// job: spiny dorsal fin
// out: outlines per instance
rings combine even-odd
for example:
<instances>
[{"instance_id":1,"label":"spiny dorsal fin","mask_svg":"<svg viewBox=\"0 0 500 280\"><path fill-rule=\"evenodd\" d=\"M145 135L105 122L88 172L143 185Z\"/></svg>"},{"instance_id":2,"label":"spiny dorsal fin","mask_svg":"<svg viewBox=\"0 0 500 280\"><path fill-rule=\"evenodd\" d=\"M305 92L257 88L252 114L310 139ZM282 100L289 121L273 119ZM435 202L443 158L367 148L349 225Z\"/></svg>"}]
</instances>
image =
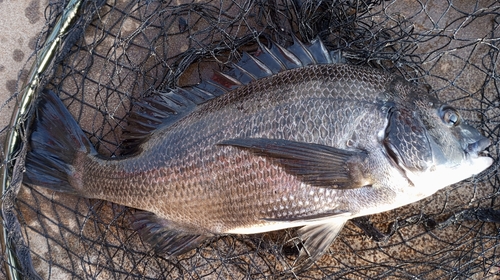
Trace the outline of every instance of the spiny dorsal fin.
<instances>
[{"instance_id":1,"label":"spiny dorsal fin","mask_svg":"<svg viewBox=\"0 0 500 280\"><path fill-rule=\"evenodd\" d=\"M307 48L310 52L314 58L315 62L314 64L329 64L333 63L332 57L330 55L326 47L323 43L319 38L315 38Z\"/></svg>"},{"instance_id":2,"label":"spiny dorsal fin","mask_svg":"<svg viewBox=\"0 0 500 280\"><path fill-rule=\"evenodd\" d=\"M270 41L269 47L261 45L259 51L253 56L245 52L237 63L233 64L230 70L223 73L215 71L211 80L206 80L197 85L190 88L179 88L156 92L155 96L146 98L139 102L134 102L135 108L128 120L128 126L124 134L126 138L123 145L127 150L128 154L136 152L138 147L151 132L159 127L166 127L176 122L194 110L196 106L258 79L268 77L280 72L309 65L339 62L338 53L329 53L323 43L318 39L313 40L310 44L304 44L294 36L294 44L287 48Z\"/></svg>"},{"instance_id":3,"label":"spiny dorsal fin","mask_svg":"<svg viewBox=\"0 0 500 280\"><path fill-rule=\"evenodd\" d=\"M315 60L313 55L309 50L306 45L305 45L299 40L294 36L293 38L294 40L294 44L289 47L288 49L298 57L302 64L303 65L310 65L315 64Z\"/></svg>"},{"instance_id":4,"label":"spiny dorsal fin","mask_svg":"<svg viewBox=\"0 0 500 280\"><path fill-rule=\"evenodd\" d=\"M285 48L276 44L271 41L270 44L270 48L268 48L264 45L260 44L260 50L255 56L272 70L274 74L283 71L290 69L297 68L303 66L300 60L292 53Z\"/></svg>"}]
</instances>

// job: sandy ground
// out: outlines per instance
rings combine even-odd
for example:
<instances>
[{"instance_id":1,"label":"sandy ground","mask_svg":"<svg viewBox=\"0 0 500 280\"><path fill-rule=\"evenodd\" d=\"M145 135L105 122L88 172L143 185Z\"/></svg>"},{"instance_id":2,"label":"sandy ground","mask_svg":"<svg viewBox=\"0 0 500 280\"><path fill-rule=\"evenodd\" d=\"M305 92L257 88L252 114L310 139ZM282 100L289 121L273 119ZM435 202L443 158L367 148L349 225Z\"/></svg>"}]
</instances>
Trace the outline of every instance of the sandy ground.
<instances>
[{"instance_id":1,"label":"sandy ground","mask_svg":"<svg viewBox=\"0 0 500 280\"><path fill-rule=\"evenodd\" d=\"M48 0L0 0L0 144L0 149L3 149L3 144L6 133L3 132L9 124L13 110L15 109L15 101L11 98L21 85L18 84L19 77L26 76L31 65L27 62L32 55L38 38L41 31L45 24L45 18L43 13L48 3ZM2 261L0 269L0 279L4 274L4 264ZM4 260L2 255L0 260Z\"/></svg>"},{"instance_id":2,"label":"sandy ground","mask_svg":"<svg viewBox=\"0 0 500 280\"><path fill-rule=\"evenodd\" d=\"M31 65L25 65L28 58L32 55L36 41L45 23L45 18L43 12L48 2L47 0L0 0L0 27L1 25L0 37L0 129L3 129L10 121L11 113L14 107L14 102L5 103L16 91L19 86L17 82L19 76L27 73L27 71L20 72L23 68L28 70Z\"/></svg>"}]
</instances>

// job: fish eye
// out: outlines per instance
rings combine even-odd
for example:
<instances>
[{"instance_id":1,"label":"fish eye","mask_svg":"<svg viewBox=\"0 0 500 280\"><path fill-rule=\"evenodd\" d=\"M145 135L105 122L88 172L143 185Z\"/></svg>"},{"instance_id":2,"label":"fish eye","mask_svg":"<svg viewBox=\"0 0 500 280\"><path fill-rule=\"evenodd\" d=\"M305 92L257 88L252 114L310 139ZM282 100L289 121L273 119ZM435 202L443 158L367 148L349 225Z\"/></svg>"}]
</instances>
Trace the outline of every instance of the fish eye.
<instances>
[{"instance_id":1,"label":"fish eye","mask_svg":"<svg viewBox=\"0 0 500 280\"><path fill-rule=\"evenodd\" d=\"M453 108L449 107L444 107L440 109L441 113L441 117L444 123L451 127L454 126L456 126L460 124L460 116L458 112Z\"/></svg>"}]
</instances>

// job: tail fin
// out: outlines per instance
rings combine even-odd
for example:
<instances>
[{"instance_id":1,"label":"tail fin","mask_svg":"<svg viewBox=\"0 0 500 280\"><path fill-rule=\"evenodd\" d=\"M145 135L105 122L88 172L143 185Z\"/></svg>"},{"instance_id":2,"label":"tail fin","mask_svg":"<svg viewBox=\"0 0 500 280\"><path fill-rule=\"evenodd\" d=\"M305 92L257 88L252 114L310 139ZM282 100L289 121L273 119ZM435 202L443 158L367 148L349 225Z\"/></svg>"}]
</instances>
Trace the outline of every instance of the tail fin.
<instances>
[{"instance_id":1,"label":"tail fin","mask_svg":"<svg viewBox=\"0 0 500 280\"><path fill-rule=\"evenodd\" d=\"M73 165L74 160L80 155L91 154L97 154L91 143L64 105L55 93L46 89L40 96L36 112L36 118L33 124L30 142L30 149L27 154L25 166L26 170L24 174L24 182L30 184L44 187L59 191L73 193L77 193L77 190L71 184L75 175L75 169Z\"/></svg>"}]
</instances>

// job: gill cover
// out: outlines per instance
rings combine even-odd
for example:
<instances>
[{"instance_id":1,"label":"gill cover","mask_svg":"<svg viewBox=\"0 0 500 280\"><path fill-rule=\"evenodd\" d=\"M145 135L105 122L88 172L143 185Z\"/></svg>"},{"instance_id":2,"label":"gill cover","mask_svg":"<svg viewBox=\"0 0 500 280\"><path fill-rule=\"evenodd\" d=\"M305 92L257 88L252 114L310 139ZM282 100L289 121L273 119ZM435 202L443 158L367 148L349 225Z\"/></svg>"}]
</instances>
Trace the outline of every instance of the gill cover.
<instances>
[{"instance_id":1,"label":"gill cover","mask_svg":"<svg viewBox=\"0 0 500 280\"><path fill-rule=\"evenodd\" d=\"M389 156L399 165L410 171L421 171L425 170L431 166L433 162L433 157L431 144L425 127L417 113L406 108L398 108L392 107L388 113L388 124L385 131L385 136L383 143Z\"/></svg>"}]
</instances>

